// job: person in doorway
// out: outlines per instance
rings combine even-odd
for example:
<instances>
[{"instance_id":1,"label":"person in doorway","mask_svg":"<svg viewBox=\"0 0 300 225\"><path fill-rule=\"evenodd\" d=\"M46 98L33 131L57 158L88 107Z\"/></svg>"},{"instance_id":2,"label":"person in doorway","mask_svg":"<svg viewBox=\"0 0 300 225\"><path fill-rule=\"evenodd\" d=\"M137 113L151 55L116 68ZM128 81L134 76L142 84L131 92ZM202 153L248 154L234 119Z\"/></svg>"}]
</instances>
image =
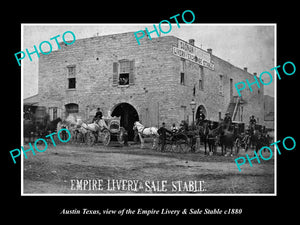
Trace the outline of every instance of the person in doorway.
<instances>
[{"instance_id":1,"label":"person in doorway","mask_svg":"<svg viewBox=\"0 0 300 225\"><path fill-rule=\"evenodd\" d=\"M163 153L166 142L167 135L168 133L171 134L173 133L167 129L166 130L165 123L163 122L161 127L159 128L157 132L158 132L159 136L159 140L161 144L161 150Z\"/></svg>"},{"instance_id":2,"label":"person in doorway","mask_svg":"<svg viewBox=\"0 0 300 225\"><path fill-rule=\"evenodd\" d=\"M201 108L199 111L199 113L196 124L200 126L204 125L203 124L203 122L205 119L206 118L204 113L203 112Z\"/></svg>"}]
</instances>

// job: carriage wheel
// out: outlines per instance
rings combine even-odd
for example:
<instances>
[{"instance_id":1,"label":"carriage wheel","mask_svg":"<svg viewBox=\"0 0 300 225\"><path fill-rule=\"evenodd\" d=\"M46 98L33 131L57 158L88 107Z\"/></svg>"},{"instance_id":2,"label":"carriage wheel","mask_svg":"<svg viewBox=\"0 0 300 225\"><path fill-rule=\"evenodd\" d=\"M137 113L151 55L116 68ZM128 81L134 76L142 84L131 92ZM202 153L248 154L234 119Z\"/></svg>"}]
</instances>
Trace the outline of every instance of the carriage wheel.
<instances>
[{"instance_id":1,"label":"carriage wheel","mask_svg":"<svg viewBox=\"0 0 300 225\"><path fill-rule=\"evenodd\" d=\"M170 142L166 141L163 152L171 152L172 150L172 144ZM157 149L160 151L161 151L161 147L162 147L161 143L158 143L158 145Z\"/></svg>"},{"instance_id":2,"label":"carriage wheel","mask_svg":"<svg viewBox=\"0 0 300 225\"><path fill-rule=\"evenodd\" d=\"M187 152L191 150L191 148L190 144L185 141L181 141L179 144L179 151L182 152Z\"/></svg>"},{"instance_id":3,"label":"carriage wheel","mask_svg":"<svg viewBox=\"0 0 300 225\"><path fill-rule=\"evenodd\" d=\"M92 146L95 142L96 139L94 134L92 132L88 132L86 135L86 143L88 146Z\"/></svg>"},{"instance_id":4,"label":"carriage wheel","mask_svg":"<svg viewBox=\"0 0 300 225\"><path fill-rule=\"evenodd\" d=\"M125 129L122 127L121 126L119 134L117 135L117 139L119 143L119 144L123 145L125 141L124 142Z\"/></svg>"},{"instance_id":5,"label":"carriage wheel","mask_svg":"<svg viewBox=\"0 0 300 225\"><path fill-rule=\"evenodd\" d=\"M110 142L111 136L109 130L103 130L101 135L102 137L102 142L104 146L108 146Z\"/></svg>"},{"instance_id":6,"label":"carriage wheel","mask_svg":"<svg viewBox=\"0 0 300 225\"><path fill-rule=\"evenodd\" d=\"M169 150L172 152L178 152L179 150L178 144L175 142L171 142L170 145Z\"/></svg>"},{"instance_id":7,"label":"carriage wheel","mask_svg":"<svg viewBox=\"0 0 300 225\"><path fill-rule=\"evenodd\" d=\"M172 151L172 145L173 147L172 143L168 142L169 143L166 143L165 147L165 151L170 152Z\"/></svg>"}]
</instances>

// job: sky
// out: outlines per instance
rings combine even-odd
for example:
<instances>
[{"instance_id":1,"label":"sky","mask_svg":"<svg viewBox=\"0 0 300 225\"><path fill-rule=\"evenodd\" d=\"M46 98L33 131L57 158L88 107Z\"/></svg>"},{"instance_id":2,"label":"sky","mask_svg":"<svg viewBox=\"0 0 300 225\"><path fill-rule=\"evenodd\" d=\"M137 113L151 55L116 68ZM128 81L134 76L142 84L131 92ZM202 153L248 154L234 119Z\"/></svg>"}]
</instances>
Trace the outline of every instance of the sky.
<instances>
[{"instance_id":1,"label":"sky","mask_svg":"<svg viewBox=\"0 0 300 225\"><path fill-rule=\"evenodd\" d=\"M168 34L161 33L161 36L172 35L186 41L190 39L195 39L195 46L199 47L205 50L209 48L213 49L213 54L220 58L229 62L235 66L242 68L247 67L250 73L256 72L258 75L264 71L270 71L274 78L274 71L269 70L275 66L275 33L275 26L272 24L213 24L181 24L179 29L175 23ZM26 47L30 53L34 50L34 44L37 48L42 41L51 41L53 47L52 51L57 50L57 46L54 40L49 39L60 34L58 41L62 41L61 37L64 32L71 31L76 35L76 40L79 39L112 34L128 32L134 32L148 28L149 31L153 30L153 24L158 27L157 23L150 24L23 24L21 35L21 47L20 51L25 51ZM22 60L23 98L29 97L38 93L38 57L33 53L31 62L27 56ZM264 86L264 94L269 95L274 97L274 79L270 85ZM169 29L168 25L163 25L162 30L166 31ZM72 35L66 35L66 40L72 40ZM43 50L47 52L47 46L43 44ZM156 33L152 33L151 37L156 37ZM268 83L267 78L264 83Z\"/></svg>"}]
</instances>

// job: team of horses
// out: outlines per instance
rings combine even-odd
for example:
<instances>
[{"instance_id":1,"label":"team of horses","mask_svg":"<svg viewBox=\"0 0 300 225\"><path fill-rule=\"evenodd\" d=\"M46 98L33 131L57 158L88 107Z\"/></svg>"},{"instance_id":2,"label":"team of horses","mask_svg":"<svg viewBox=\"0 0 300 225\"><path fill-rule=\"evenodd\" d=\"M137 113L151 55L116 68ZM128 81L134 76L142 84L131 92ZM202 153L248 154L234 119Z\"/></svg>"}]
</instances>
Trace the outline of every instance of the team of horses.
<instances>
[{"instance_id":1,"label":"team of horses","mask_svg":"<svg viewBox=\"0 0 300 225\"><path fill-rule=\"evenodd\" d=\"M227 151L229 148L231 156L239 153L240 148L244 148L246 153L251 146L256 152L262 147L269 145L269 138L265 131L262 130L261 127L251 126L245 132L241 132L239 128L238 124L227 124L223 122L218 123L214 127L214 123L211 121L205 120L199 128L200 141L204 144L205 154L207 154L207 146L209 151L208 155L209 154L213 154L217 152L217 147L220 146L221 151L221 155L228 155Z\"/></svg>"}]
</instances>

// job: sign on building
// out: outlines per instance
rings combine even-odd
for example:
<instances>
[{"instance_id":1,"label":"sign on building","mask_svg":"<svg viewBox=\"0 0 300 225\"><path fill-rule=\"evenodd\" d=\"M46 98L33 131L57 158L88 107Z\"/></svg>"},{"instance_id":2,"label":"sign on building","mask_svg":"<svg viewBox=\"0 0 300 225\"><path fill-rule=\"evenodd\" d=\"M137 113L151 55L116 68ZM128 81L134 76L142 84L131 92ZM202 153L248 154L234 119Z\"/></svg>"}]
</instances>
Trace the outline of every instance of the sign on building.
<instances>
[{"instance_id":1,"label":"sign on building","mask_svg":"<svg viewBox=\"0 0 300 225\"><path fill-rule=\"evenodd\" d=\"M207 52L201 49L187 43L183 41L179 40L178 41L178 47L173 47L173 54L182 58L186 59L190 61L198 64L207 68L211 70L214 70L214 65L211 61L211 55Z\"/></svg>"}]
</instances>

